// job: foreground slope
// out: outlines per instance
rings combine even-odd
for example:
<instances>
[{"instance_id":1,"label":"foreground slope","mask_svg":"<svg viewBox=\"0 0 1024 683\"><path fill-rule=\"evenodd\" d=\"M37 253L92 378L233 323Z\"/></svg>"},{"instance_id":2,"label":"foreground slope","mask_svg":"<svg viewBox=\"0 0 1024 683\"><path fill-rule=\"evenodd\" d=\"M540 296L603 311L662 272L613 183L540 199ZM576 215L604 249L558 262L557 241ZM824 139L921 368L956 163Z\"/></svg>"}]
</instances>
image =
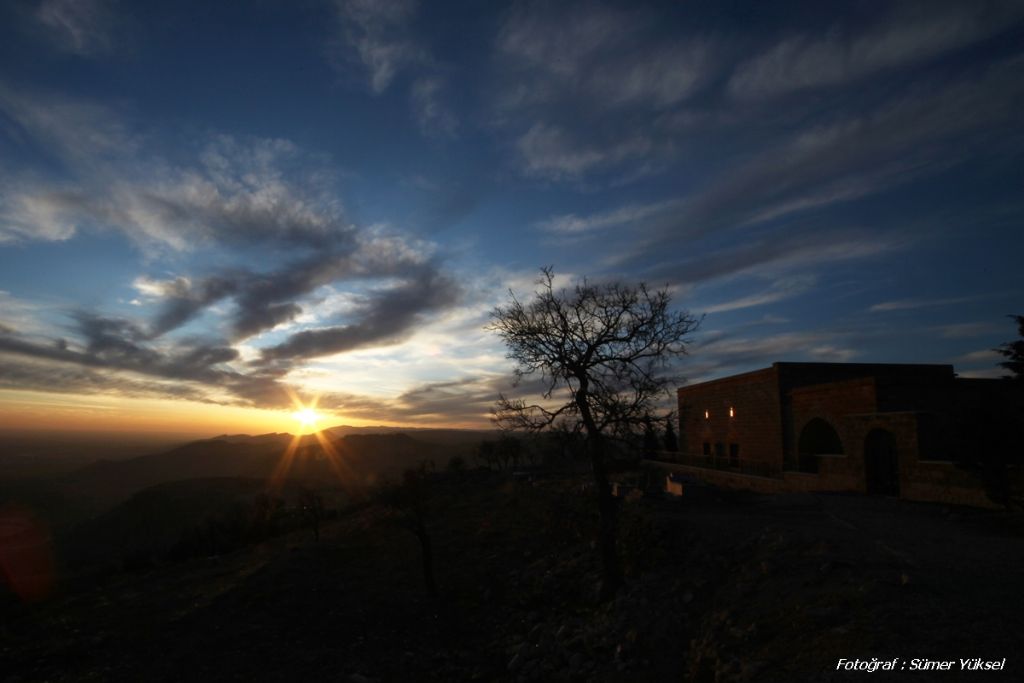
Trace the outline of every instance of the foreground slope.
<instances>
[{"instance_id":1,"label":"foreground slope","mask_svg":"<svg viewBox=\"0 0 1024 683\"><path fill-rule=\"evenodd\" d=\"M222 556L182 562L17 611L6 623L0 663L17 680L145 679L406 681L411 680L788 681L861 680L834 673L838 657L1009 658L1004 680L1017 680L1022 670L1015 653L1024 622L1016 583L1024 553L1019 517L853 496L757 496L690 487L683 499L647 498L622 505L622 544L628 587L611 604L594 604L597 575L589 501L579 493L583 479L559 478L526 483L483 472L434 479L429 525L434 537L440 600L428 600L422 587L416 539L377 506L359 508L326 528L319 544L305 531ZM951 671L942 681L977 680Z\"/></svg>"}]
</instances>

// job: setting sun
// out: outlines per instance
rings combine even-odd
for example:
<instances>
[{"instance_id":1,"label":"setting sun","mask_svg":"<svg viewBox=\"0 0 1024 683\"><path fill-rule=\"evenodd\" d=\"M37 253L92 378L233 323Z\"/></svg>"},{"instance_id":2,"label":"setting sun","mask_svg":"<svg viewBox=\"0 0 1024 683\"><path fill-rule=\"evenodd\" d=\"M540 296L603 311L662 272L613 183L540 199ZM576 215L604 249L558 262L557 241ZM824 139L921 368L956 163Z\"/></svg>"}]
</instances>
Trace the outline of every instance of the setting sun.
<instances>
[{"instance_id":1,"label":"setting sun","mask_svg":"<svg viewBox=\"0 0 1024 683\"><path fill-rule=\"evenodd\" d=\"M303 408L293 412L292 416L300 425L303 431L316 431L316 423L321 419L321 415L315 410L311 408Z\"/></svg>"}]
</instances>

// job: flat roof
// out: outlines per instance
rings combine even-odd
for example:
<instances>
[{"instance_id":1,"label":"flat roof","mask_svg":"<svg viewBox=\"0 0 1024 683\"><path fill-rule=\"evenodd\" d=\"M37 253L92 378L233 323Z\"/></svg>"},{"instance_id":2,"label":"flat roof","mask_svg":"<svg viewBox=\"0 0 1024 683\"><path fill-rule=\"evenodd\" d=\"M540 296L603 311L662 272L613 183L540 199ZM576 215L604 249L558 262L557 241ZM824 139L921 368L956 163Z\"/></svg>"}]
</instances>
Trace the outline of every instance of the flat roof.
<instances>
[{"instance_id":1,"label":"flat roof","mask_svg":"<svg viewBox=\"0 0 1024 683\"><path fill-rule=\"evenodd\" d=\"M866 371L865 377L875 373L884 374L896 370L933 372L947 374L951 377L955 376L954 367L950 364L883 363L854 363L820 362L780 361L774 363L769 367L726 376L682 386L677 389L677 394L684 391L725 381L731 381L735 379L788 368L799 369L845 369ZM831 381L850 381L861 378L844 376Z\"/></svg>"}]
</instances>

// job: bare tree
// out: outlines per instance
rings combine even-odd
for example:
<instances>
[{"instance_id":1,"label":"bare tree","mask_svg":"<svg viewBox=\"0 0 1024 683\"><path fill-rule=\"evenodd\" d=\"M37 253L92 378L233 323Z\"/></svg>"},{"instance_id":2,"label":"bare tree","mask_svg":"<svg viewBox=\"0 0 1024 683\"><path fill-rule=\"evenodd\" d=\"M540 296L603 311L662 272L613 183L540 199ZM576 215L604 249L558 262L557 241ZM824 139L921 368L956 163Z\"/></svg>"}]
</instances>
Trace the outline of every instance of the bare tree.
<instances>
[{"instance_id":1,"label":"bare tree","mask_svg":"<svg viewBox=\"0 0 1024 683\"><path fill-rule=\"evenodd\" d=\"M501 396L495 408L495 419L501 427L538 430L557 424L574 423L582 426L591 462L600 520L599 537L602 561L601 600L612 597L623 581L616 545L615 512L608 476L606 443L610 435L637 428L656 408L670 379L663 374L672 359L685 353L689 334L697 329L700 320L686 312L669 311L670 297L667 289L651 291L643 284L629 286L621 283L593 284L583 279L570 290L555 290L553 269L544 268L532 301L524 304L510 291L510 304L494 309L490 328L501 336L508 348L508 357L516 363L516 379L538 374L544 381L543 403L533 403Z\"/></svg>"}]
</instances>

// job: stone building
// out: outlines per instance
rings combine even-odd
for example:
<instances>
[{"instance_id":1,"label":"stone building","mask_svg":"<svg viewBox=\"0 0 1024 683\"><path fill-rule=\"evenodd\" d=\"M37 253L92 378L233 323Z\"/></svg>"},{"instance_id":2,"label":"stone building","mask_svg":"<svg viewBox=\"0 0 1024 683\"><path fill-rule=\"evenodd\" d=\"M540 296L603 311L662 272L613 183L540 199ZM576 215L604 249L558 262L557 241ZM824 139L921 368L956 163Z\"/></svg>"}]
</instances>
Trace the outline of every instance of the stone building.
<instances>
[{"instance_id":1,"label":"stone building","mask_svg":"<svg viewBox=\"0 0 1024 683\"><path fill-rule=\"evenodd\" d=\"M987 506L991 504L977 475L955 464L966 449L979 448L977 420L984 420L984 406L1015 402L1020 407L1020 392L1006 381L957 378L950 365L810 363L776 363L768 368L679 388L680 453L673 458L679 467L716 484L766 491L849 491L896 496L907 499Z\"/></svg>"}]
</instances>

